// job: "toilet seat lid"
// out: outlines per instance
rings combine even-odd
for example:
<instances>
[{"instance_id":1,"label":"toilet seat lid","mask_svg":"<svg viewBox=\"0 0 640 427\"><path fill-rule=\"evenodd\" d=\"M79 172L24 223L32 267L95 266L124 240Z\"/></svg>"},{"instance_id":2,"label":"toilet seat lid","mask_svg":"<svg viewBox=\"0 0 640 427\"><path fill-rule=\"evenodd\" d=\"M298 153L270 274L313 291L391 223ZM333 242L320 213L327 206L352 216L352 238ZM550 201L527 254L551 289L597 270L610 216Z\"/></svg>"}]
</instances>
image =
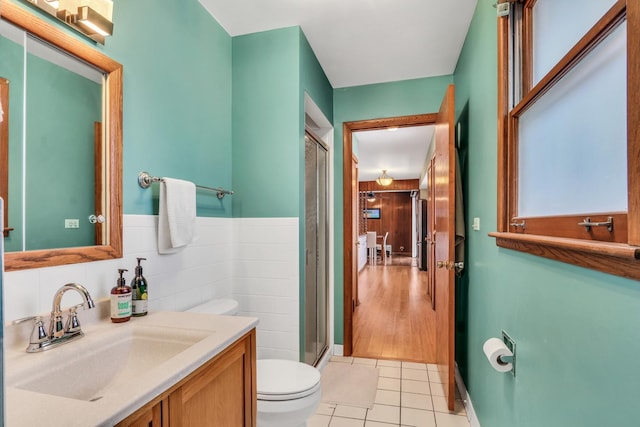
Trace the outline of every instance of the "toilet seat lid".
<instances>
[{"instance_id":1,"label":"toilet seat lid","mask_svg":"<svg viewBox=\"0 0 640 427\"><path fill-rule=\"evenodd\" d=\"M313 393L320 388L320 372L314 367L296 361L273 359L262 359L257 361L257 390L258 398L264 400L289 400L304 397Z\"/></svg>"}]
</instances>

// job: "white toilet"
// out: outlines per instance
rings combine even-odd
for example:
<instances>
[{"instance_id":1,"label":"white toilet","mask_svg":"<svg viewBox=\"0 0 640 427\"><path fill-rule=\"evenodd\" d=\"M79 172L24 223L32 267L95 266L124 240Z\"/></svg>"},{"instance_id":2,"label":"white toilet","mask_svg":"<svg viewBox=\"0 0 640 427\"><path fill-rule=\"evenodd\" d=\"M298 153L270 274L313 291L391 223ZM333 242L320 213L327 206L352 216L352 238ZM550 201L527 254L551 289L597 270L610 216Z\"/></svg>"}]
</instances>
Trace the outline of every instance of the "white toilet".
<instances>
[{"instance_id":1,"label":"white toilet","mask_svg":"<svg viewBox=\"0 0 640 427\"><path fill-rule=\"evenodd\" d=\"M308 418L313 415L321 400L320 372L316 368L296 361L272 359L262 359L257 361L257 427L304 427Z\"/></svg>"},{"instance_id":2,"label":"white toilet","mask_svg":"<svg viewBox=\"0 0 640 427\"><path fill-rule=\"evenodd\" d=\"M320 370L300 362L276 359L262 359L257 361L257 427L304 427L308 418L313 415L321 400ZM238 311L238 302L231 299L214 299L185 311L191 312L230 315L235 315Z\"/></svg>"}]
</instances>

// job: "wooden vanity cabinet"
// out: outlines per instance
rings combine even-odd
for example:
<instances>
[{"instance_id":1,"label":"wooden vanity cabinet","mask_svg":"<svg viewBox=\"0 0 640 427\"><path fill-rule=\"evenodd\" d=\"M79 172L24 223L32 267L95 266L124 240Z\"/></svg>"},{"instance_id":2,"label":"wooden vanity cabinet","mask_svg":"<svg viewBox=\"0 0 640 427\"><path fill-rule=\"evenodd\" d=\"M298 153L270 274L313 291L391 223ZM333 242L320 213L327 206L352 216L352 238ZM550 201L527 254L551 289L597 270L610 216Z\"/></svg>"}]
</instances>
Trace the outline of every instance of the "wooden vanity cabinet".
<instances>
[{"instance_id":1,"label":"wooden vanity cabinet","mask_svg":"<svg viewBox=\"0 0 640 427\"><path fill-rule=\"evenodd\" d=\"M252 330L177 384L116 425L116 427L222 427L255 427L257 406L256 395L256 373L255 330Z\"/></svg>"},{"instance_id":2,"label":"wooden vanity cabinet","mask_svg":"<svg viewBox=\"0 0 640 427\"><path fill-rule=\"evenodd\" d=\"M167 423L163 424L162 409L166 402L161 401L155 404L151 407L147 407L147 405L117 425L117 426L138 427L168 427L168 418Z\"/></svg>"}]
</instances>

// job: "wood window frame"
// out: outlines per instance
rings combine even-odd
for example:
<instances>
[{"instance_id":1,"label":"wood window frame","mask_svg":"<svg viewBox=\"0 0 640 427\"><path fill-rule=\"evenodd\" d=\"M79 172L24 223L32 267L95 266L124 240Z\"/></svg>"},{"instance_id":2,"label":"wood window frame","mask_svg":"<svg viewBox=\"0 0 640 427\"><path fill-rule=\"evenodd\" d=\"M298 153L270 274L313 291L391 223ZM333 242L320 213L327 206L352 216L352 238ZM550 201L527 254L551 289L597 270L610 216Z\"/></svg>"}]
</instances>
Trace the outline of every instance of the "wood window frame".
<instances>
[{"instance_id":1,"label":"wood window frame","mask_svg":"<svg viewBox=\"0 0 640 427\"><path fill-rule=\"evenodd\" d=\"M509 106L509 92L510 88L509 59L511 22L509 17L498 17L498 199L497 232L488 234L495 238L498 246L552 259L603 272L638 280L640 279L640 161L640 63L640 2L619 0L560 61L540 82L532 86L532 10L536 0L526 0L523 5L522 16L524 26L522 36L523 53L522 60L522 98L512 110ZM522 218L515 215L517 207L517 123L518 115L545 93L578 63L625 18L627 23L627 147L628 211L592 215L592 221L604 221L604 217L612 216L615 224L614 233L607 233L606 228L594 227L591 233L586 233L575 224L585 218L585 214L540 218ZM524 219L526 228L510 226L513 222L520 224ZM554 235L548 235L551 228Z\"/></svg>"}]
</instances>

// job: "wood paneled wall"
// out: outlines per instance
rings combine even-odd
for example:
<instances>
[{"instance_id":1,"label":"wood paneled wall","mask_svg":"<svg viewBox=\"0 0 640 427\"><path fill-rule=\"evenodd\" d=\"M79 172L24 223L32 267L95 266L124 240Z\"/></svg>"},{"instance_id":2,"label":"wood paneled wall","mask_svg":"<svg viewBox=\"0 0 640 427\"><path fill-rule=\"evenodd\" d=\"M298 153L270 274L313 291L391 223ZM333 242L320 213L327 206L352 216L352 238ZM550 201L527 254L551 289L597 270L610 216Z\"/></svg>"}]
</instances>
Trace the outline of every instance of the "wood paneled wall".
<instances>
[{"instance_id":1,"label":"wood paneled wall","mask_svg":"<svg viewBox=\"0 0 640 427\"><path fill-rule=\"evenodd\" d=\"M412 216L412 203L409 190L418 190L418 180L396 180L391 186L385 187L379 186L375 181L358 183L360 191L385 191L375 193L376 198L375 202L368 202L365 197L360 199L363 204L362 209L380 208L381 219L366 219L366 231L373 231L382 236L388 231L387 245L392 245L392 252L407 255L412 255L412 232L411 228ZM382 238L377 242L382 244Z\"/></svg>"},{"instance_id":2,"label":"wood paneled wall","mask_svg":"<svg viewBox=\"0 0 640 427\"><path fill-rule=\"evenodd\" d=\"M359 182L359 191L402 191L419 190L419 180L415 179L411 179L409 180L395 180L388 186L383 186L379 185L376 181L367 181Z\"/></svg>"}]
</instances>

